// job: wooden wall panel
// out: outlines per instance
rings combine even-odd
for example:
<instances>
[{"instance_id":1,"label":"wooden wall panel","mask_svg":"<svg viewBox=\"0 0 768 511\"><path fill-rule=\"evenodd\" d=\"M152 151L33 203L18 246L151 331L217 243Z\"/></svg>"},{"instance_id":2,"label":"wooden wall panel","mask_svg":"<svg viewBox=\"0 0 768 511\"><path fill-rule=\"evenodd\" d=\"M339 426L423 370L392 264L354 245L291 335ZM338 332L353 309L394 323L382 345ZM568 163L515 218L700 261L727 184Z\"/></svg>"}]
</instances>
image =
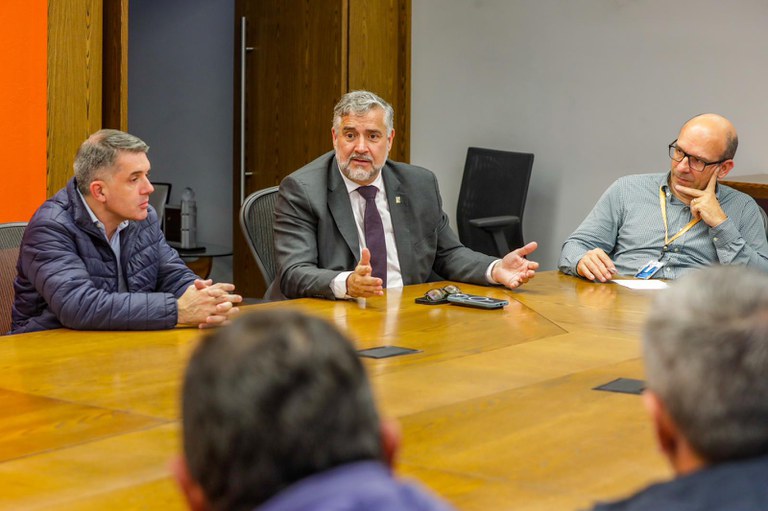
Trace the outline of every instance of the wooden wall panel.
<instances>
[{"instance_id":1,"label":"wooden wall panel","mask_svg":"<svg viewBox=\"0 0 768 511\"><path fill-rule=\"evenodd\" d=\"M395 111L395 124L396 136L390 156L393 160L409 162L410 75L410 0L349 0L349 46L348 51L349 67L348 90L366 89L374 92L390 103Z\"/></svg>"},{"instance_id":2,"label":"wooden wall panel","mask_svg":"<svg viewBox=\"0 0 768 511\"><path fill-rule=\"evenodd\" d=\"M3 185L0 197L0 222L27 221L45 197L46 185L46 142L47 0L3 0L0 4L0 59L3 71L0 75L0 134L0 159L3 163Z\"/></svg>"},{"instance_id":3,"label":"wooden wall panel","mask_svg":"<svg viewBox=\"0 0 768 511\"><path fill-rule=\"evenodd\" d=\"M104 4L103 27L103 47L104 51L103 64L102 99L103 127L128 131L128 106L127 102L128 94L128 0L103 0Z\"/></svg>"},{"instance_id":4,"label":"wooden wall panel","mask_svg":"<svg viewBox=\"0 0 768 511\"><path fill-rule=\"evenodd\" d=\"M101 128L102 122L102 56L103 8L101 0L69 0L65 1L50 1L48 8L48 137L48 161L47 192L49 196L63 187L73 174L72 167L73 158L79 146L87 136Z\"/></svg>"},{"instance_id":5,"label":"wooden wall panel","mask_svg":"<svg viewBox=\"0 0 768 511\"><path fill-rule=\"evenodd\" d=\"M331 148L331 115L333 106L345 88L340 75L342 34L340 2L336 0L295 0L290 2L278 1L250 2L259 11L247 14L250 44L255 49L248 54L247 91L248 169L254 173L247 188L254 190L276 185L283 177Z\"/></svg>"},{"instance_id":6,"label":"wooden wall panel","mask_svg":"<svg viewBox=\"0 0 768 511\"><path fill-rule=\"evenodd\" d=\"M400 111L400 115L396 115L396 129L400 131L399 149L394 155L396 160L404 162L410 162L410 143L411 135L410 131L411 107L411 14L411 0L398 0L398 40L397 44L398 50L398 57L396 104Z\"/></svg>"}]
</instances>

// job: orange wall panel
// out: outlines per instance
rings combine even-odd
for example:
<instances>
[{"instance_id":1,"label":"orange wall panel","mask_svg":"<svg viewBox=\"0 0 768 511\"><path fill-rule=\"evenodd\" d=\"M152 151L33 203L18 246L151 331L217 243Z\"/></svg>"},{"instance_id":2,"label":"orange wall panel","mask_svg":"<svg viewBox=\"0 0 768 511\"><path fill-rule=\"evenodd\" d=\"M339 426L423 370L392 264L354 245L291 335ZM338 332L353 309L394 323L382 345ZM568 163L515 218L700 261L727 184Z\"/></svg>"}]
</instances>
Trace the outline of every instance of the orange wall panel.
<instances>
[{"instance_id":1,"label":"orange wall panel","mask_svg":"<svg viewBox=\"0 0 768 511\"><path fill-rule=\"evenodd\" d=\"M0 194L0 222L27 221L36 209L46 198L46 136L47 114L47 18L48 0L1 0L0 5L0 162L2 177L2 190Z\"/></svg>"}]
</instances>

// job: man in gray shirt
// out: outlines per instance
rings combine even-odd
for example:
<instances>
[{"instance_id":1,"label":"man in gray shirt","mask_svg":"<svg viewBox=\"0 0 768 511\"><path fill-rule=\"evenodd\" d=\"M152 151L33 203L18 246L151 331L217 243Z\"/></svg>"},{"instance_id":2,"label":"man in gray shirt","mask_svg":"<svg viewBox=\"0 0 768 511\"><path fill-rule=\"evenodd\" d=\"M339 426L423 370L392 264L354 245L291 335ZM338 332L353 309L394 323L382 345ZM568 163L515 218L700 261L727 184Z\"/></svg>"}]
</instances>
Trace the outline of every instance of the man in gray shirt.
<instances>
[{"instance_id":1,"label":"man in gray shirt","mask_svg":"<svg viewBox=\"0 0 768 511\"><path fill-rule=\"evenodd\" d=\"M657 278L676 279L689 269L714 264L737 264L755 267L768 271L768 243L762 215L756 202L747 195L717 183L731 171L738 141L735 129L727 119L715 114L702 114L683 124L677 139L669 145L671 167L669 173L626 176L619 179L605 192L588 216L563 245L559 265L561 272L603 282L612 279L615 274L634 275L647 266L652 266L648 273Z\"/></svg>"}]
</instances>

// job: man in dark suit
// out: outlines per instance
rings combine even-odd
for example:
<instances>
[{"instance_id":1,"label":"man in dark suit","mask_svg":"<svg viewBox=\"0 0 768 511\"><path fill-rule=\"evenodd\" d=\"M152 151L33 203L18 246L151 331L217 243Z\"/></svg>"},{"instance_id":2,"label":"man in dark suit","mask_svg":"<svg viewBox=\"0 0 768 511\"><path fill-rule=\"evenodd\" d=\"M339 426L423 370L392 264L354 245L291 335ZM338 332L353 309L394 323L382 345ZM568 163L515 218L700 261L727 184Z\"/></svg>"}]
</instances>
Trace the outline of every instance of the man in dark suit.
<instances>
[{"instance_id":1,"label":"man in dark suit","mask_svg":"<svg viewBox=\"0 0 768 511\"><path fill-rule=\"evenodd\" d=\"M442 206L436 177L426 169L387 160L394 136L392 107L376 95L366 91L355 91L344 95L334 109L332 134L334 149L285 178L281 184L276 207L275 236L277 275L266 295L271 299L306 297L352 298L382 295L384 287L394 287L425 282L437 278L480 284L500 284L513 289L533 278L538 263L525 259L538 245L533 242L498 259L475 252L463 246L450 227Z\"/></svg>"},{"instance_id":2,"label":"man in dark suit","mask_svg":"<svg viewBox=\"0 0 768 511\"><path fill-rule=\"evenodd\" d=\"M647 386L643 399L653 423L659 446L678 476L672 481L656 484L623 501L598 506L595 511L765 511L768 507L768 278L764 272L737 266L721 266L697 271L683 278L658 297L647 318L643 346Z\"/></svg>"}]
</instances>

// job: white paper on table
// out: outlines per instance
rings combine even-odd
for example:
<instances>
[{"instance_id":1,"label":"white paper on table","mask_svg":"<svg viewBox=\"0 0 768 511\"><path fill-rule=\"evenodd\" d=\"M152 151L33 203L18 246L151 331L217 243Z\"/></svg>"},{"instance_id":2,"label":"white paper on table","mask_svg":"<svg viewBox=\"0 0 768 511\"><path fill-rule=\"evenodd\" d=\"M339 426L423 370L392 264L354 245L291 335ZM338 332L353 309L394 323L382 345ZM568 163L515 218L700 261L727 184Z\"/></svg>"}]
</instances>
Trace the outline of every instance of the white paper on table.
<instances>
[{"instance_id":1,"label":"white paper on table","mask_svg":"<svg viewBox=\"0 0 768 511\"><path fill-rule=\"evenodd\" d=\"M633 289L643 290L664 289L668 287L668 285L665 281L650 279L648 280L613 280L609 281L628 288Z\"/></svg>"}]
</instances>

